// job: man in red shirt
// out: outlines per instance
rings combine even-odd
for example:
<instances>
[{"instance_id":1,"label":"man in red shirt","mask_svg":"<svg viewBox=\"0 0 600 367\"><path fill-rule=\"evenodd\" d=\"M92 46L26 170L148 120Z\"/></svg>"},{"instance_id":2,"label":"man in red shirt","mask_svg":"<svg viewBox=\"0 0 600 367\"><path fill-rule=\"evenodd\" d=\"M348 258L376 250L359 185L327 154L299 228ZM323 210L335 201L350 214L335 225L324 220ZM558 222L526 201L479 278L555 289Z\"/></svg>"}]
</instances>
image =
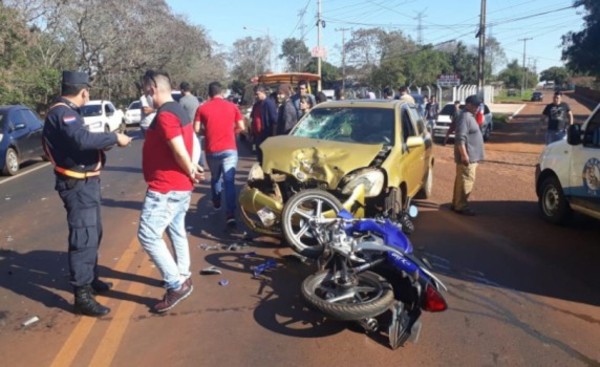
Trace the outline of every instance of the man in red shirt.
<instances>
[{"instance_id":1,"label":"man in red shirt","mask_svg":"<svg viewBox=\"0 0 600 367\"><path fill-rule=\"evenodd\" d=\"M207 162L211 173L211 192L213 207L217 210L221 208L221 193L225 191L226 209L226 222L228 226L235 227L236 223L235 216L236 202L235 177L238 155L235 135L245 129L242 115L236 105L224 99L222 95L222 87L220 83L215 81L210 83L208 89L210 100L201 105L198 109L194 121L194 130L205 137L205 149Z\"/></svg>"},{"instance_id":2,"label":"man in red shirt","mask_svg":"<svg viewBox=\"0 0 600 367\"><path fill-rule=\"evenodd\" d=\"M144 75L143 82L144 93L152 97L157 113L147 130L143 150L142 166L144 177L148 186L140 218L138 237L140 243L161 272L167 291L162 301L153 307L156 312L165 312L190 295L193 289L191 280L189 247L185 225L185 216L189 205L194 182L201 177L200 169L192 159L194 133L192 124L187 113L171 96L171 82L168 73L150 70ZM175 256L171 253L162 237L166 229L172 244Z\"/></svg>"}]
</instances>

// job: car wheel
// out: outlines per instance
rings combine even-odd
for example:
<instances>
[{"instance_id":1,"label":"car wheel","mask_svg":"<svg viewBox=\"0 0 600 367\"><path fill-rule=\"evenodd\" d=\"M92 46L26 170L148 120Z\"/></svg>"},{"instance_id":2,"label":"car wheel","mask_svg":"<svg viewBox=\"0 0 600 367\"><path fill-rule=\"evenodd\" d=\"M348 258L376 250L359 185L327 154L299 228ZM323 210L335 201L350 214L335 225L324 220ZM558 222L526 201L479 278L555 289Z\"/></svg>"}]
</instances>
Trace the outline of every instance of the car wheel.
<instances>
[{"instance_id":1,"label":"car wheel","mask_svg":"<svg viewBox=\"0 0 600 367\"><path fill-rule=\"evenodd\" d=\"M3 174L11 176L16 175L19 169L19 159L17 151L13 148L8 148L6 153L5 162L3 170Z\"/></svg>"},{"instance_id":2,"label":"car wheel","mask_svg":"<svg viewBox=\"0 0 600 367\"><path fill-rule=\"evenodd\" d=\"M542 183L538 204L542 218L547 221L554 224L559 224L564 223L571 213L570 207L565 197L560 183L556 177L551 176L544 179Z\"/></svg>"},{"instance_id":3,"label":"car wheel","mask_svg":"<svg viewBox=\"0 0 600 367\"><path fill-rule=\"evenodd\" d=\"M430 198L432 194L433 178L433 167L430 165L425 181L419 192L417 193L416 198L419 199L426 199Z\"/></svg>"}]
</instances>

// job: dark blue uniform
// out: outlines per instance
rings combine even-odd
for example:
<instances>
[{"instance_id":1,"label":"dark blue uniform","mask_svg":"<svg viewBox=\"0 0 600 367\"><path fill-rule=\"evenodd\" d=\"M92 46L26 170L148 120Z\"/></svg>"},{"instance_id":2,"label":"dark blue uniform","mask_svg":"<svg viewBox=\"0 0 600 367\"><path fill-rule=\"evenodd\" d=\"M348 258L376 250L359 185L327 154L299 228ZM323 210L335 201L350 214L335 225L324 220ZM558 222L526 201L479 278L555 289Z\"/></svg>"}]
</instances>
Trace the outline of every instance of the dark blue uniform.
<instances>
[{"instance_id":1,"label":"dark blue uniform","mask_svg":"<svg viewBox=\"0 0 600 367\"><path fill-rule=\"evenodd\" d=\"M97 278L97 253L102 234L102 227L100 209L101 200L99 171L105 160L104 149L117 143L117 135L113 133L91 133L86 129L78 107L66 99L60 97L50 109L45 120L43 134L45 147L51 159L55 165L56 183L55 188L62 200L67 211L67 217L69 232L69 250L70 280L73 286L79 287L91 284L93 280Z\"/></svg>"}]
</instances>

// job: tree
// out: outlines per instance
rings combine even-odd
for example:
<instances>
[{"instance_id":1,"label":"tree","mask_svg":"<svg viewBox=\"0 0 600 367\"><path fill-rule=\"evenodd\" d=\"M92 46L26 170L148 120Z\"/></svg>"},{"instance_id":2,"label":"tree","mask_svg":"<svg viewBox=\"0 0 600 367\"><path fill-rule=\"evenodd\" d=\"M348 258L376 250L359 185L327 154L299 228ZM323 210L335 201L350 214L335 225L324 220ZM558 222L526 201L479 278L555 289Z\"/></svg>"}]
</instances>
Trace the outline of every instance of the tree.
<instances>
[{"instance_id":1,"label":"tree","mask_svg":"<svg viewBox=\"0 0 600 367\"><path fill-rule=\"evenodd\" d=\"M588 73L600 78L600 63L597 61L600 60L600 2L596 0L575 0L573 6L578 7L583 6L587 13L584 17L585 27L581 32L570 32L562 37L562 59L566 61L567 67L572 70L577 72Z\"/></svg>"},{"instance_id":2,"label":"tree","mask_svg":"<svg viewBox=\"0 0 600 367\"><path fill-rule=\"evenodd\" d=\"M498 71L501 65L505 65L507 61L505 52L496 38L492 37L487 37L485 46L486 54L486 69L486 74L491 75L495 75L495 71Z\"/></svg>"},{"instance_id":3,"label":"tree","mask_svg":"<svg viewBox=\"0 0 600 367\"><path fill-rule=\"evenodd\" d=\"M282 42L281 49L281 53L278 57L285 60L286 64L286 70L292 72L297 72L304 71L305 67L311 60L311 55L307 47L303 41L295 38L287 38Z\"/></svg>"},{"instance_id":4,"label":"tree","mask_svg":"<svg viewBox=\"0 0 600 367\"><path fill-rule=\"evenodd\" d=\"M335 87L337 83L341 80L341 72L339 68L327 62L322 60L321 73L322 85L323 89L331 89ZM305 71L316 74L318 68L317 63L317 59L313 58L310 63L306 66Z\"/></svg>"},{"instance_id":5,"label":"tree","mask_svg":"<svg viewBox=\"0 0 600 367\"><path fill-rule=\"evenodd\" d=\"M534 87L537 83L537 74L527 68L523 69L519 64L518 60L514 59L513 61L508 64L506 68L500 72L498 76L498 80L503 81L505 86L508 88L520 88L523 84L523 75L525 71L527 74L526 78L527 80L527 85L523 88L530 88Z\"/></svg>"},{"instance_id":6,"label":"tree","mask_svg":"<svg viewBox=\"0 0 600 367\"><path fill-rule=\"evenodd\" d=\"M540 81L553 81L556 85L560 85L565 84L568 80L570 76L568 70L564 67L551 67L541 72L540 77Z\"/></svg>"}]
</instances>

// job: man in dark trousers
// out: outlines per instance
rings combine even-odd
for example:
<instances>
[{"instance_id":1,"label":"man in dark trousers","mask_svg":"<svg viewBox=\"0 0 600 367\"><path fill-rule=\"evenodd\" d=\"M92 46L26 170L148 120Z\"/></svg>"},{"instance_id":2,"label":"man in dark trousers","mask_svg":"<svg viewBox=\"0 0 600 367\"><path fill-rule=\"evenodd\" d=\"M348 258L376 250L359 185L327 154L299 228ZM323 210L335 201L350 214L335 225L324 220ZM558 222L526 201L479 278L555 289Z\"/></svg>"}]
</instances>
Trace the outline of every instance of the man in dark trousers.
<instances>
[{"instance_id":1,"label":"man in dark trousers","mask_svg":"<svg viewBox=\"0 0 600 367\"><path fill-rule=\"evenodd\" d=\"M542 112L543 116L542 123L547 124L547 129L545 137L545 141L546 145L564 138L567 125L573 125L573 115L568 104L562 101L562 92L558 91L554 95L552 103L548 104Z\"/></svg>"},{"instance_id":2,"label":"man in dark trousers","mask_svg":"<svg viewBox=\"0 0 600 367\"><path fill-rule=\"evenodd\" d=\"M267 95L267 89L262 85L255 86L255 97L257 98L259 105L259 116L261 123L261 127L260 131L255 138L255 142L257 149L257 156L258 162L262 164L262 152L260 149L260 144L269 137L273 135L273 129L276 125L278 116L277 111L277 107L275 101Z\"/></svg>"},{"instance_id":3,"label":"man in dark trousers","mask_svg":"<svg viewBox=\"0 0 600 367\"><path fill-rule=\"evenodd\" d=\"M79 110L89 99L89 76L84 72L63 71L61 95L50 108L46 116L43 134L43 142L46 153L53 164L56 177L55 187L66 208L69 233L68 257L70 270L70 282L74 288L75 300L75 312L90 316L101 316L109 313L110 309L96 302L94 294L108 291L113 284L103 282L99 279L97 269L98 249L102 236L102 228L100 206L101 197L100 186L100 171L105 162L105 155L103 150L117 144L123 147L131 143L131 138L123 134L113 132L105 133L92 133L87 130Z\"/></svg>"}]
</instances>

